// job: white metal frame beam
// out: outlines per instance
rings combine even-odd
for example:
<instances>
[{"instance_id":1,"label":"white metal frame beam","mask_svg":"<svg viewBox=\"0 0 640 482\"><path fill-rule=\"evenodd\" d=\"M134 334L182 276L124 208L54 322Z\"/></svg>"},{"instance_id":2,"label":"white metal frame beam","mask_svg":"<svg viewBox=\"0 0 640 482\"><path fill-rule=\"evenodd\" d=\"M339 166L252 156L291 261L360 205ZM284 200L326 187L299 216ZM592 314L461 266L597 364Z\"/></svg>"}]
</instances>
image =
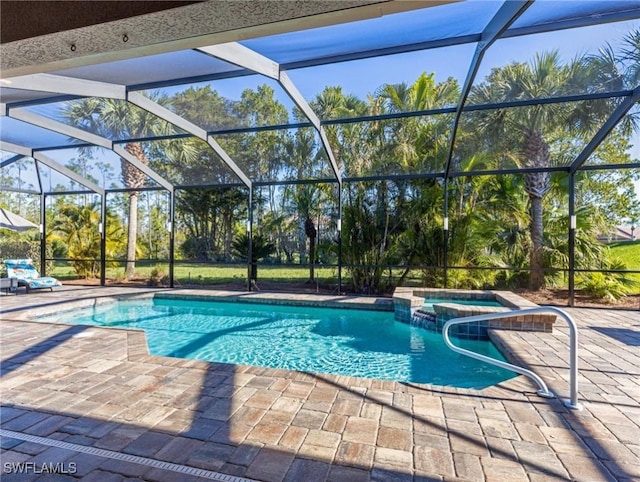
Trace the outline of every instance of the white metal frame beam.
<instances>
[{"instance_id":1,"label":"white metal frame beam","mask_svg":"<svg viewBox=\"0 0 640 482\"><path fill-rule=\"evenodd\" d=\"M15 153L25 157L31 157L36 160L85 187L104 197L105 192L104 189L87 180L68 168L51 159L47 156L40 152L34 152L34 150L28 147L0 140L0 149L6 151Z\"/></svg>"},{"instance_id":2,"label":"white metal frame beam","mask_svg":"<svg viewBox=\"0 0 640 482\"><path fill-rule=\"evenodd\" d=\"M236 42L228 43L198 48L197 50L227 62L271 78L275 80L279 80L280 67L278 63Z\"/></svg>"},{"instance_id":3,"label":"white metal frame beam","mask_svg":"<svg viewBox=\"0 0 640 482\"><path fill-rule=\"evenodd\" d=\"M53 120L32 112L24 108L11 108L8 112L8 117L39 127L77 139L85 141L92 144L110 149L112 144L110 140L75 127ZM71 148L74 146L68 146Z\"/></svg>"},{"instance_id":4,"label":"white metal frame beam","mask_svg":"<svg viewBox=\"0 0 640 482\"><path fill-rule=\"evenodd\" d=\"M175 125L207 142L222 159L223 161L246 186L252 188L252 182L242 170L231 158L217 142L203 129L148 98L148 97L136 92L129 92L127 100L137 106Z\"/></svg>"},{"instance_id":5,"label":"white metal frame beam","mask_svg":"<svg viewBox=\"0 0 640 482\"><path fill-rule=\"evenodd\" d=\"M340 185L342 184L342 175L320 120L288 75L285 71L281 70L280 65L276 62L236 42L195 49L201 52L273 79L277 81L297 106L311 122L319 134L323 147L331 164L334 174Z\"/></svg>"},{"instance_id":6,"label":"white metal frame beam","mask_svg":"<svg viewBox=\"0 0 640 482\"><path fill-rule=\"evenodd\" d=\"M445 179L449 178L456 139L457 131L464 105L470 92L481 62L487 49L532 5L534 0L512 0L504 3L485 28L478 43L462 88L455 115L452 128L452 134L449 147L449 151L444 174Z\"/></svg>"},{"instance_id":7,"label":"white metal frame beam","mask_svg":"<svg viewBox=\"0 0 640 482\"><path fill-rule=\"evenodd\" d=\"M33 151L31 148L6 141L0 139L0 150L10 152L21 155L27 157L32 157Z\"/></svg>"},{"instance_id":8,"label":"white metal frame beam","mask_svg":"<svg viewBox=\"0 0 640 482\"><path fill-rule=\"evenodd\" d=\"M24 76L0 79L0 85L4 87L26 90L44 92L92 97L101 97L126 100L126 87L122 85L108 83L50 74L35 74Z\"/></svg>"},{"instance_id":9,"label":"white metal frame beam","mask_svg":"<svg viewBox=\"0 0 640 482\"><path fill-rule=\"evenodd\" d=\"M93 144L111 150L131 164L160 185L171 192L175 189L173 185L148 166L141 162L122 147L114 144L111 140L103 137L63 123L41 116L23 108L10 108L8 114L9 117L55 132ZM75 147L71 144L70 148Z\"/></svg>"},{"instance_id":10,"label":"white metal frame beam","mask_svg":"<svg viewBox=\"0 0 640 482\"><path fill-rule=\"evenodd\" d=\"M86 96L93 96L126 100L126 86L86 80L47 74L36 74L0 80L0 84L9 87L27 90L32 90L63 94ZM173 192L174 186L153 170L123 149L116 150L112 141L105 138L36 114L25 109L4 109L4 114L10 117L102 147L112 150L145 174L169 191Z\"/></svg>"},{"instance_id":11,"label":"white metal frame beam","mask_svg":"<svg viewBox=\"0 0 640 482\"><path fill-rule=\"evenodd\" d=\"M36 160L83 186L104 197L106 190L87 180L65 166L62 165L40 152L34 152L32 157Z\"/></svg>"}]
</instances>

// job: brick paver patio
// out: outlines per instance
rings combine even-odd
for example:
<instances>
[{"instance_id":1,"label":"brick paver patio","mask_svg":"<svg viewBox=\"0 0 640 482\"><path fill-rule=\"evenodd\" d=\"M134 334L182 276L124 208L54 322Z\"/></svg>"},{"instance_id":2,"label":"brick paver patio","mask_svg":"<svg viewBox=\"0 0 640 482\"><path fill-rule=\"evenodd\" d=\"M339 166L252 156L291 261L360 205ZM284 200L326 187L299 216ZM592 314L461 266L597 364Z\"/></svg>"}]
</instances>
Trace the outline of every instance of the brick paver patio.
<instances>
[{"instance_id":1,"label":"brick paver patio","mask_svg":"<svg viewBox=\"0 0 640 482\"><path fill-rule=\"evenodd\" d=\"M324 375L149 356L143 332L29 322L25 320L37 310L59 311L65 303L114 296L127 289L66 287L58 291L2 296L0 317L2 373L0 377L2 481L58 480L119 481L123 480L178 481L199 480L324 481L414 480L507 481L640 481L640 311L566 309L579 325L581 412L565 408L561 400L568 398L568 329L558 320L553 333L496 333L502 346L540 375L562 399L540 399L528 379L521 376L481 391ZM305 294L305 299L325 300ZM331 297L339 303L351 300Z\"/></svg>"}]
</instances>

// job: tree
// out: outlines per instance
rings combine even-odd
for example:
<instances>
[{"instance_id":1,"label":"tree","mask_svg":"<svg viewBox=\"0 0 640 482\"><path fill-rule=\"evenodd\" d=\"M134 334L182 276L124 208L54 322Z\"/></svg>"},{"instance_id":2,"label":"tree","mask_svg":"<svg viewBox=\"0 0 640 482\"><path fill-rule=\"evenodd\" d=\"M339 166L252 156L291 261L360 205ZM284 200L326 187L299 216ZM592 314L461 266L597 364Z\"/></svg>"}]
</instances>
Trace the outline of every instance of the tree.
<instances>
[{"instance_id":1,"label":"tree","mask_svg":"<svg viewBox=\"0 0 640 482\"><path fill-rule=\"evenodd\" d=\"M67 166L71 171L75 172L85 179L96 184L99 182L91 175L91 169L92 161L95 160L90 149L81 149L77 158L70 159ZM88 204L88 200L92 195L84 195L82 199L84 204ZM72 187L75 187L75 183L72 181Z\"/></svg>"},{"instance_id":2,"label":"tree","mask_svg":"<svg viewBox=\"0 0 640 482\"><path fill-rule=\"evenodd\" d=\"M295 203L296 205L300 223L306 237L309 241L308 261L310 266L309 269L309 282L315 282L314 266L316 261L316 244L317 230L313 219L314 215L317 210L318 203L319 189L317 185L313 184L296 186ZM302 257L300 261L302 264Z\"/></svg>"},{"instance_id":3,"label":"tree","mask_svg":"<svg viewBox=\"0 0 640 482\"><path fill-rule=\"evenodd\" d=\"M623 39L623 45L619 59L620 62L623 66L623 74L627 85L632 86L638 86L640 83L640 28L637 28L629 32Z\"/></svg>"},{"instance_id":4,"label":"tree","mask_svg":"<svg viewBox=\"0 0 640 482\"><path fill-rule=\"evenodd\" d=\"M232 240L237 229L237 220L246 215L247 192L240 189L222 189L223 185L237 182L237 178L210 147L204 142L193 143L196 153L193 159L170 166L181 184L221 184L221 189L184 191L178 199L176 212L188 235L181 247L185 255L202 259L222 258L230 260ZM259 85L255 90L245 89L239 102L227 99L209 86L188 89L175 95L170 101L180 115L207 129L239 128L288 124L288 112L285 106L276 100L274 90L266 85ZM290 136L286 130L269 130L253 133L245 132L216 136L216 140L239 167L253 180L276 180L286 174L284 150ZM271 196L261 197L254 190L254 200L258 213L257 217L261 222L265 206L264 199L269 200L266 208L273 218L278 218L274 194L276 186L266 186ZM158 168L163 167L158 159Z\"/></svg>"},{"instance_id":5,"label":"tree","mask_svg":"<svg viewBox=\"0 0 640 482\"><path fill-rule=\"evenodd\" d=\"M524 189L529 197L529 233L531 244L529 256L529 288L536 290L544 287L544 246L543 201L550 188L550 174L548 170L553 164L551 157L551 143L558 131L568 135L589 137L611 111L611 103L606 100L592 100L573 103L539 104L523 107L480 111L472 116L475 127L480 129L487 139L504 152L510 152L518 167L532 169L524 174ZM470 101L476 104L556 97L573 93L594 91L595 85L594 72L585 58L578 58L565 65L561 63L558 51L537 54L531 63L514 63L502 68L494 69L485 81L475 86L470 94Z\"/></svg>"},{"instance_id":6,"label":"tree","mask_svg":"<svg viewBox=\"0 0 640 482\"><path fill-rule=\"evenodd\" d=\"M386 168L389 169L389 164L399 166L401 173L414 172L433 172L442 169L449 142L449 133L451 120L450 116L415 116L381 124L385 134L381 144L388 146ZM372 102L373 110L380 109L380 113L396 113L436 109L455 105L460 93L457 81L450 78L443 82L435 83L435 73L428 74L422 73L413 84L385 84L378 89Z\"/></svg>"},{"instance_id":7,"label":"tree","mask_svg":"<svg viewBox=\"0 0 640 482\"><path fill-rule=\"evenodd\" d=\"M396 264L420 264L430 266L440 265L444 262L442 249L443 197L442 184L433 179L410 181L398 180L393 183L379 183L377 190L377 216L382 222L384 237L380 248L389 249ZM370 171L383 174L421 174L441 171L447 155L450 135L451 117L447 115L415 116L392 121L372 123L370 131L374 162ZM369 99L371 113L381 114L434 109L454 105L460 94L457 82L453 78L436 84L434 74L423 73L413 84L386 84L376 91L375 97ZM423 272L424 283L434 283L438 281L437 274L428 269ZM409 273L409 269L405 269L400 278L400 283Z\"/></svg>"},{"instance_id":8,"label":"tree","mask_svg":"<svg viewBox=\"0 0 640 482\"><path fill-rule=\"evenodd\" d=\"M237 182L237 178L214 151L209 144L198 138L177 139L158 143L159 149L152 150L151 164L158 172L165 173L166 178L175 179L176 184L190 185L205 184L224 184ZM182 117L207 130L224 129L245 126L246 122L238 114L236 110L236 102L223 97L209 85L199 87L190 87L183 91L175 93L170 99L170 103L174 111ZM232 158L236 160L235 146L233 142L223 146ZM166 162L167 152L170 152L170 162ZM216 137L216 140L224 143L222 138ZM233 147L230 151L229 144Z\"/></svg>"},{"instance_id":9,"label":"tree","mask_svg":"<svg viewBox=\"0 0 640 482\"><path fill-rule=\"evenodd\" d=\"M65 107L62 114L70 124L110 139L134 139L149 135L163 135L176 133L175 128L165 121L150 113L121 100L101 98L88 98L69 102ZM134 275L138 224L138 202L140 194L139 189L144 186L147 176L121 157L121 170L123 183L129 190L128 228L127 241L127 257L125 275L128 279ZM125 144L124 149L145 165L149 164L145 148L141 142L133 140ZM152 100L162 104L167 104L167 99L158 95L151 95Z\"/></svg>"},{"instance_id":10,"label":"tree","mask_svg":"<svg viewBox=\"0 0 640 482\"><path fill-rule=\"evenodd\" d=\"M145 249L144 251L149 259L169 259L168 240L169 234L166 228L168 220L168 197L165 191L148 191L143 194L145 209L143 227L146 231L146 236L137 244L142 244Z\"/></svg>"},{"instance_id":11,"label":"tree","mask_svg":"<svg viewBox=\"0 0 640 482\"><path fill-rule=\"evenodd\" d=\"M79 206L69 203L65 203L60 206L52 224L52 232L61 237L67 248L67 256L72 259L71 263L78 275L88 278L95 278L99 272L99 266L101 237L97 229L100 219L100 206L96 202ZM123 228L114 216L108 215L107 229L106 258L113 258L120 247Z\"/></svg>"},{"instance_id":12,"label":"tree","mask_svg":"<svg viewBox=\"0 0 640 482\"><path fill-rule=\"evenodd\" d=\"M180 247L183 255L187 258L208 261L222 259L229 261L232 253L232 240L236 226L233 221L246 216L246 191L236 188L226 188L221 187L208 189L192 189L181 191L176 200L176 209L179 221L186 231L186 239Z\"/></svg>"},{"instance_id":13,"label":"tree","mask_svg":"<svg viewBox=\"0 0 640 482\"><path fill-rule=\"evenodd\" d=\"M275 252L275 247L266 237L261 234L254 234L251 238L251 279L257 282L257 262L260 260L269 256ZM243 260L248 260L249 236L247 233L243 233L233 241L233 251L236 256Z\"/></svg>"},{"instance_id":14,"label":"tree","mask_svg":"<svg viewBox=\"0 0 640 482\"><path fill-rule=\"evenodd\" d=\"M235 145L236 149L228 151L232 158L242 161L246 166L246 172L253 180L268 181L280 180L286 157L284 151L289 133L285 130L267 130L243 134ZM286 107L275 98L275 91L269 85L259 85L256 91L245 89L242 93L241 100L235 106L235 111L240 118L243 125L249 125L253 127L287 124L290 120ZM228 145L221 140L223 147Z\"/></svg>"},{"instance_id":15,"label":"tree","mask_svg":"<svg viewBox=\"0 0 640 482\"><path fill-rule=\"evenodd\" d=\"M348 123L344 124L328 125L324 126L329 143L333 148L334 154L339 168L343 170L345 176L358 176L363 175L362 171L371 163L370 148L369 143L363 142L368 125L364 123ZM325 89L309 104L320 119L336 119L368 115L368 108L366 103L355 96L343 94L341 86L325 87Z\"/></svg>"}]
</instances>

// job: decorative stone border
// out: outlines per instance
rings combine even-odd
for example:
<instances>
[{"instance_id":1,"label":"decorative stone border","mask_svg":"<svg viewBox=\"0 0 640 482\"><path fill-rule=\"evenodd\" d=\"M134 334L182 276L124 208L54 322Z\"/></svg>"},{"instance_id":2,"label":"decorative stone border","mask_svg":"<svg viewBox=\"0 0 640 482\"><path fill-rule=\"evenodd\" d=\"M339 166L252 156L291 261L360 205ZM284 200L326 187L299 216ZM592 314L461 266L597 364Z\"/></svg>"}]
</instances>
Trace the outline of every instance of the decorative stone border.
<instances>
[{"instance_id":1,"label":"decorative stone border","mask_svg":"<svg viewBox=\"0 0 640 482\"><path fill-rule=\"evenodd\" d=\"M538 305L509 291L479 290L466 290L400 287L395 290L393 297L395 320L418 326L427 329L440 332L447 320L455 318L495 313L538 307ZM511 317L459 325L452 327L451 333L462 338L487 339L488 335L487 330L491 328L507 330L524 331L552 332L553 325L557 316L550 314L533 314L531 315L516 315ZM435 315L421 310L425 298L436 298L451 299L451 302L446 302L434 304ZM464 305L456 303L455 299L486 301L497 301L504 306L498 307L474 305Z\"/></svg>"},{"instance_id":2,"label":"decorative stone border","mask_svg":"<svg viewBox=\"0 0 640 482\"><path fill-rule=\"evenodd\" d=\"M386 298L367 298L355 296L308 295L304 294L298 295L294 298L289 294L285 293L262 292L242 293L237 292L196 294L187 292L165 292L155 293L154 298L161 299L192 300L210 302L225 302L251 304L292 306L303 307L332 308L377 311L385 311L390 312L394 310L393 300Z\"/></svg>"}]
</instances>

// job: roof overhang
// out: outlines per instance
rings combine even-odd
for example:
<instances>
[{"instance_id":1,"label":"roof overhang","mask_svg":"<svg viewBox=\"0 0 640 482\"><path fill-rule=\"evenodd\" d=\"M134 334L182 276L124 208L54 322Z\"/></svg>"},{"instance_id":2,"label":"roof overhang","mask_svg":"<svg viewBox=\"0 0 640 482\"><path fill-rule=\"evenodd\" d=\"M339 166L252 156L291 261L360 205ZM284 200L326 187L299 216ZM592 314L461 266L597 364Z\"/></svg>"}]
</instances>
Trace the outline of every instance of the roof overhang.
<instances>
[{"instance_id":1,"label":"roof overhang","mask_svg":"<svg viewBox=\"0 0 640 482\"><path fill-rule=\"evenodd\" d=\"M4 78L52 71L224 43L377 17L393 13L452 3L459 0L326 0L295 2L276 0L263 0L252 2L236 0L209 0L188 5L118 20L22 39L0 45L0 75ZM65 12L63 8L47 11L45 15L84 15L96 7L92 1L63 2L74 11ZM31 11L41 2L19 2L33 4Z\"/></svg>"}]
</instances>

